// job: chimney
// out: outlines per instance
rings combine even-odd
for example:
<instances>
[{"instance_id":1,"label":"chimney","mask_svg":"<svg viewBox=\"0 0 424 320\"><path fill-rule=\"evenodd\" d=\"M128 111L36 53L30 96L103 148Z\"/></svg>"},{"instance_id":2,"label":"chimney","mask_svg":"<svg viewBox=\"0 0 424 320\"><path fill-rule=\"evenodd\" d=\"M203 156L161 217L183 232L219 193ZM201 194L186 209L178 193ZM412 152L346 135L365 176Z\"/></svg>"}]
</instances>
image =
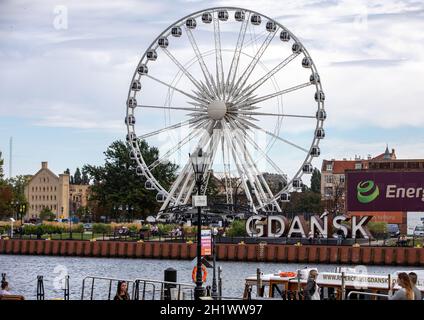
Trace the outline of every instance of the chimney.
<instances>
[{"instance_id":1,"label":"chimney","mask_svg":"<svg viewBox=\"0 0 424 320\"><path fill-rule=\"evenodd\" d=\"M48 167L48 162L44 161L45 162L41 162L42 169L47 169Z\"/></svg>"}]
</instances>

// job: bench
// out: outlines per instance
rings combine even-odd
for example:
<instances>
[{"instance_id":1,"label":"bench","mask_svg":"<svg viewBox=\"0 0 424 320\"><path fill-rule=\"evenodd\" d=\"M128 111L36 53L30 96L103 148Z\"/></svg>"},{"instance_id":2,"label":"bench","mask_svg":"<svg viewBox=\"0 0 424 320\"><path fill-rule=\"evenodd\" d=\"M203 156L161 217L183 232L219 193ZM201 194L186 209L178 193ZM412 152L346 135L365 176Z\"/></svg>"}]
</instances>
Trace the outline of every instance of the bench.
<instances>
[{"instance_id":1,"label":"bench","mask_svg":"<svg viewBox=\"0 0 424 320\"><path fill-rule=\"evenodd\" d=\"M19 295L0 295L0 300L25 300L25 298L23 296Z\"/></svg>"}]
</instances>

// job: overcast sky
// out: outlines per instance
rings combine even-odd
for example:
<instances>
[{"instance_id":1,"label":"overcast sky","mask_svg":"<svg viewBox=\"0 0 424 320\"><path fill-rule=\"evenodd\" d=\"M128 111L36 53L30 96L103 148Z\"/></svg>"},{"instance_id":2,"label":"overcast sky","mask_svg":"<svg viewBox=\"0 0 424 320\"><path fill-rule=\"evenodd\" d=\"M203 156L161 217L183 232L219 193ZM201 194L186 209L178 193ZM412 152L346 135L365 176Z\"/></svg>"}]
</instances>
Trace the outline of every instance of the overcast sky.
<instances>
[{"instance_id":1,"label":"overcast sky","mask_svg":"<svg viewBox=\"0 0 424 320\"><path fill-rule=\"evenodd\" d=\"M13 175L34 173L39 169L41 161L49 161L50 168L57 173L86 164L101 164L104 160L103 152L112 141L125 137L124 117L126 96L132 75L142 54L158 34L179 18L204 8L223 5L240 6L261 12L277 20L295 33L308 50L320 72L325 93L328 118L325 124L327 138L321 143L322 157L313 164L320 167L321 159L374 155L384 152L386 144L395 149L399 158L424 158L424 108L422 103L424 75L424 2L416 0L344 1L331 0L279 1L272 0L216 1L132 1L50 1L0 0L0 148L6 161L5 172L9 171L9 139L13 136Z\"/></svg>"}]
</instances>

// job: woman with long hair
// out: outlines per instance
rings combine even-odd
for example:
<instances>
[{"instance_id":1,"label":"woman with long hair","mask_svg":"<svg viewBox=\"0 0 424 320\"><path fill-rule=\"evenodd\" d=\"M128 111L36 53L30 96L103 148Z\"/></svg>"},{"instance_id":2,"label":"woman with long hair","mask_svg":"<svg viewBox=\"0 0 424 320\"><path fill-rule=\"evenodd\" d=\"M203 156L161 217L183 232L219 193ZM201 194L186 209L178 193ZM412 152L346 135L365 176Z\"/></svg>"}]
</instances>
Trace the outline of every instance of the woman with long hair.
<instances>
[{"instance_id":1,"label":"woman with long hair","mask_svg":"<svg viewBox=\"0 0 424 320\"><path fill-rule=\"evenodd\" d=\"M397 282L401 289L399 289L394 295L391 291L389 294L389 299L392 300L414 300L415 297L411 280L407 273L403 272L402 272L398 274Z\"/></svg>"},{"instance_id":2,"label":"woman with long hair","mask_svg":"<svg viewBox=\"0 0 424 320\"><path fill-rule=\"evenodd\" d=\"M115 296L114 299L115 300L130 300L130 298L128 292L128 286L126 281L118 281L117 291Z\"/></svg>"}]
</instances>

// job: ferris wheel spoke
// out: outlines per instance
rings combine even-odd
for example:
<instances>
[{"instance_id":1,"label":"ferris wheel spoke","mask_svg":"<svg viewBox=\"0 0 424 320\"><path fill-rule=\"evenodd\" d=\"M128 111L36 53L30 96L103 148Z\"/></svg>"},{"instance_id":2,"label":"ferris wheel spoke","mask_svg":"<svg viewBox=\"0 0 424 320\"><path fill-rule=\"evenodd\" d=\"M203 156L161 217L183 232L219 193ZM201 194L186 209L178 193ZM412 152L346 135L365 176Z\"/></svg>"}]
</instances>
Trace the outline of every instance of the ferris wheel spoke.
<instances>
[{"instance_id":1,"label":"ferris wheel spoke","mask_svg":"<svg viewBox=\"0 0 424 320\"><path fill-rule=\"evenodd\" d=\"M279 166L269 157L265 151L260 148L258 144L247 134L246 133L245 137L248 142L255 148L255 150L259 151L261 154L270 164L274 169L275 170L286 179L286 183L287 181L287 176ZM236 120L231 119L230 122L240 130L243 130L243 127L238 124Z\"/></svg>"},{"instance_id":2,"label":"ferris wheel spoke","mask_svg":"<svg viewBox=\"0 0 424 320\"><path fill-rule=\"evenodd\" d=\"M145 76L161 84L186 96L200 103L208 103L207 100L199 98L193 95L175 87L167 83L152 76L148 74L145 75Z\"/></svg>"},{"instance_id":3,"label":"ferris wheel spoke","mask_svg":"<svg viewBox=\"0 0 424 320\"><path fill-rule=\"evenodd\" d=\"M251 167L255 170L253 176L257 182L265 202L270 202L274 196L266 181L261 172L258 168L257 165L246 146L246 144L242 142L244 139L248 140L249 136L244 130L240 129L235 122L231 120L229 123L233 130L233 133L237 140L238 137L238 142L241 148L243 148ZM279 205L274 203L278 210ZM268 159L266 153L262 152ZM245 132L242 137L241 132Z\"/></svg>"},{"instance_id":4,"label":"ferris wheel spoke","mask_svg":"<svg viewBox=\"0 0 424 320\"><path fill-rule=\"evenodd\" d=\"M233 102L236 104L244 98L242 97L248 97L256 90L268 80L284 67L287 65L299 55L299 53L293 53L270 71L260 79L254 83L248 86L240 92L241 98L237 101Z\"/></svg>"},{"instance_id":5,"label":"ferris wheel spoke","mask_svg":"<svg viewBox=\"0 0 424 320\"><path fill-rule=\"evenodd\" d=\"M207 67L201 54L194 36L190 28L185 27L185 29L192 47L193 51L194 51L197 58L197 60L200 66L206 82L208 87L211 88L212 86L210 79L211 81L211 75Z\"/></svg>"},{"instance_id":6,"label":"ferris wheel spoke","mask_svg":"<svg viewBox=\"0 0 424 320\"><path fill-rule=\"evenodd\" d=\"M161 211L167 208L167 207L169 203L173 198L175 201L174 195L177 191L179 186L185 177L185 175L189 173L190 170L192 170L192 167L190 158L189 158L186 163L183 169L178 176L171 187L171 189L168 194L168 195L161 208ZM205 130L197 143L197 148L199 148L199 146L205 145L209 140L211 135L212 125L211 123L208 128L208 130Z\"/></svg>"},{"instance_id":7,"label":"ferris wheel spoke","mask_svg":"<svg viewBox=\"0 0 424 320\"><path fill-rule=\"evenodd\" d=\"M239 118L237 120L243 123L248 127L257 129L275 138L304 152L309 153L309 150L306 149L286 139L279 137L279 136L260 127L245 119Z\"/></svg>"},{"instance_id":8,"label":"ferris wheel spoke","mask_svg":"<svg viewBox=\"0 0 424 320\"><path fill-rule=\"evenodd\" d=\"M230 67L229 72L227 76L226 85L228 91L231 91L232 87L233 87L239 64L239 61L245 38L247 27L249 23L251 13L249 12L248 16L243 20L241 24L237 42L232 61Z\"/></svg>"},{"instance_id":9,"label":"ferris wheel spoke","mask_svg":"<svg viewBox=\"0 0 424 320\"><path fill-rule=\"evenodd\" d=\"M204 90L204 86L202 86L184 66L165 48L161 48L174 63L184 74L200 92L203 92ZM213 98L213 95L212 97L208 91L207 94L211 97L209 98Z\"/></svg>"},{"instance_id":10,"label":"ferris wheel spoke","mask_svg":"<svg viewBox=\"0 0 424 320\"><path fill-rule=\"evenodd\" d=\"M244 102L234 106L234 108L242 108L246 106L250 106L276 97L282 95L302 89L312 85L312 83L308 82L298 85L270 94L250 100L248 100Z\"/></svg>"},{"instance_id":11,"label":"ferris wheel spoke","mask_svg":"<svg viewBox=\"0 0 424 320\"><path fill-rule=\"evenodd\" d=\"M225 98L224 85L224 74L222 57L221 42L220 27L219 20L217 16L218 14L217 12L213 12L214 39L215 45L216 67L216 81L218 89L218 93L224 100Z\"/></svg>"},{"instance_id":12,"label":"ferris wheel spoke","mask_svg":"<svg viewBox=\"0 0 424 320\"><path fill-rule=\"evenodd\" d=\"M316 119L316 116L302 115L293 114L275 113L267 113L251 111L241 110L234 110L236 111L231 111L230 114L246 115L257 116L266 116L285 117L303 118L307 118Z\"/></svg>"},{"instance_id":13,"label":"ferris wheel spoke","mask_svg":"<svg viewBox=\"0 0 424 320\"><path fill-rule=\"evenodd\" d=\"M238 80L231 92L232 95L237 96L244 86L262 56L274 37L277 32L278 28L274 32L270 32L267 36L259 49L256 53L254 57L246 69Z\"/></svg>"},{"instance_id":14,"label":"ferris wheel spoke","mask_svg":"<svg viewBox=\"0 0 424 320\"><path fill-rule=\"evenodd\" d=\"M179 128L183 127L190 124L198 121L199 120L195 120L189 119L182 122L168 126L164 128L147 133L138 137L138 138L143 139L153 136L154 136L163 132Z\"/></svg>"},{"instance_id":15,"label":"ferris wheel spoke","mask_svg":"<svg viewBox=\"0 0 424 320\"><path fill-rule=\"evenodd\" d=\"M199 112L204 111L207 109L201 108L193 108L181 107L163 106L144 105L137 105L138 108L145 108L162 109L179 110L184 111L188 111Z\"/></svg>"},{"instance_id":16,"label":"ferris wheel spoke","mask_svg":"<svg viewBox=\"0 0 424 320\"><path fill-rule=\"evenodd\" d=\"M173 154L178 151L185 145L189 142L199 134L198 130L192 130L189 134L189 135L185 137L181 140L174 146L165 153L159 158L155 161L149 165L148 170L152 170L155 168L166 159Z\"/></svg>"}]
</instances>

